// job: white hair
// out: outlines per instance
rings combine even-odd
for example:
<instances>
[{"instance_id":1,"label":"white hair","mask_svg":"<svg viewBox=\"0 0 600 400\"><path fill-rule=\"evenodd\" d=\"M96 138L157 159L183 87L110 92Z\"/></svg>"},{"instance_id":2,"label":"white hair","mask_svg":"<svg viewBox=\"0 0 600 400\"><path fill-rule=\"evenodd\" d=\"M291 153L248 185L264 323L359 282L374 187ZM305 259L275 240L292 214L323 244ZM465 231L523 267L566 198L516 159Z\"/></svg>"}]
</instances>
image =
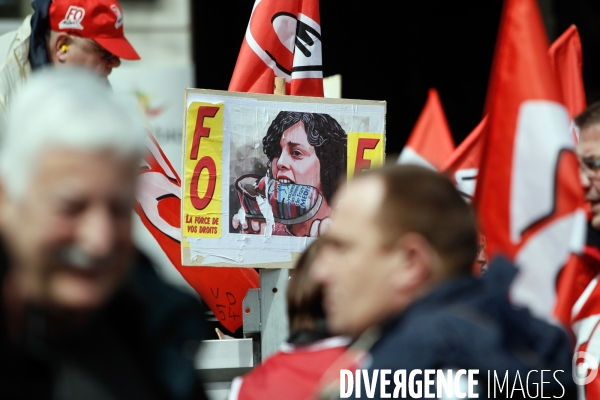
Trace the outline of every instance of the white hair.
<instances>
[{"instance_id":1,"label":"white hair","mask_svg":"<svg viewBox=\"0 0 600 400\"><path fill-rule=\"evenodd\" d=\"M110 150L124 157L142 157L144 150L144 127L140 116L135 107L113 93L106 81L81 68L65 67L46 69L35 73L28 79L22 91L17 94L9 108L3 137L0 138L0 176L8 193L12 196L18 196L23 193L42 153L49 149L102 150Z\"/></svg>"}]
</instances>

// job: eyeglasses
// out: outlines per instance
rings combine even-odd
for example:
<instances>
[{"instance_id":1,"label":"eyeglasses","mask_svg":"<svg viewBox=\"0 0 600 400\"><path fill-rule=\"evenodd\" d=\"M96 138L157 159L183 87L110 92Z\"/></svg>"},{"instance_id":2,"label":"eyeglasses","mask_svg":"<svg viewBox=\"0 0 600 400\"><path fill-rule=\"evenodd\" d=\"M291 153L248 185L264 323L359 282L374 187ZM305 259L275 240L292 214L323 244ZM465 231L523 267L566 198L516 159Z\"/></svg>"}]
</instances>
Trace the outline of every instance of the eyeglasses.
<instances>
[{"instance_id":1,"label":"eyeglasses","mask_svg":"<svg viewBox=\"0 0 600 400\"><path fill-rule=\"evenodd\" d=\"M107 62L111 60L116 57L116 56L105 49L98 44L94 41L90 39L84 39L89 42L90 42L95 49L100 55L101 59Z\"/></svg>"},{"instance_id":2,"label":"eyeglasses","mask_svg":"<svg viewBox=\"0 0 600 400\"><path fill-rule=\"evenodd\" d=\"M580 168L585 175L589 178L596 178L600 170L600 158L588 157L584 157L579 159Z\"/></svg>"},{"instance_id":3,"label":"eyeglasses","mask_svg":"<svg viewBox=\"0 0 600 400\"><path fill-rule=\"evenodd\" d=\"M93 40L92 39L84 38L80 36L75 34L71 34L70 36L76 38L80 40L83 40L88 43L93 47L95 52L99 54L100 57L103 61L108 62L115 58L116 58L116 56L105 49Z\"/></svg>"}]
</instances>

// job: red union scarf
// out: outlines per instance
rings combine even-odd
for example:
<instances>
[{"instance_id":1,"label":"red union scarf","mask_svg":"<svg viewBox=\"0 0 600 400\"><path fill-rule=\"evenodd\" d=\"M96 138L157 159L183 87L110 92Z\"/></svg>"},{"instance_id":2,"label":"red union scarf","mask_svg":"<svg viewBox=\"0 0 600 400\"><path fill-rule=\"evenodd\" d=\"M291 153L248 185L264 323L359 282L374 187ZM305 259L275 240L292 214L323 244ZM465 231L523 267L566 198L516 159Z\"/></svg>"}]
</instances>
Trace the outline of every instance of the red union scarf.
<instances>
[{"instance_id":1,"label":"red union scarf","mask_svg":"<svg viewBox=\"0 0 600 400\"><path fill-rule=\"evenodd\" d=\"M315 398L314 394L319 387L320 381L329 368L339 364L342 368L356 367L355 363L346 362L342 363L350 339L343 337L335 336L304 345L294 345L287 343L283 343L279 351L271 355L259 366L244 376L235 378L232 383L228 400L255 400L272 399L303 400ZM339 369L335 377L339 379Z\"/></svg>"},{"instance_id":2,"label":"red union scarf","mask_svg":"<svg viewBox=\"0 0 600 400\"><path fill-rule=\"evenodd\" d=\"M558 299L555 311L556 316L562 323L571 328L571 332L575 337L575 365L578 369L578 377L592 377L599 372L596 363L600 358L600 289L598 285L600 266L600 250L593 246L586 246L583 256L572 255L568 263L564 268L558 280ZM586 386L579 386L580 391L585 395L580 398L595 399L600 398L600 378L595 378L588 382L582 381ZM581 370L583 364L587 364L587 370Z\"/></svg>"},{"instance_id":3,"label":"red union scarf","mask_svg":"<svg viewBox=\"0 0 600 400\"><path fill-rule=\"evenodd\" d=\"M256 0L229 87L231 91L273 94L274 77L284 77L286 81L286 93L291 95L323 97L323 79L320 20L318 0Z\"/></svg>"},{"instance_id":4,"label":"red union scarf","mask_svg":"<svg viewBox=\"0 0 600 400\"><path fill-rule=\"evenodd\" d=\"M453 139L437 90L430 88L427 101L420 115L398 160L399 165L408 163L422 165L439 171L451 156L455 149Z\"/></svg>"},{"instance_id":5,"label":"red union scarf","mask_svg":"<svg viewBox=\"0 0 600 400\"><path fill-rule=\"evenodd\" d=\"M145 226L159 244L173 265L190 285L201 297L224 327L233 332L242 326L242 303L248 288L259 288L259 278L255 269L239 268L196 267L183 267L181 261L181 232L180 228L181 214L181 180L154 138L148 132L147 141L147 154L139 176L139 186L135 210Z\"/></svg>"},{"instance_id":6,"label":"red union scarf","mask_svg":"<svg viewBox=\"0 0 600 400\"><path fill-rule=\"evenodd\" d=\"M574 152L574 142L570 132L570 116L563 104L559 86L549 62L547 38L536 0L507 0L504 7L487 98L488 129L484 145L474 201L490 258L501 254L519 266L519 274L511 286L509 296L514 303L528 306L534 315L551 320L556 301L556 277L572 253L582 250L585 228L585 214L582 209L583 195L579 180L578 162Z\"/></svg>"}]
</instances>

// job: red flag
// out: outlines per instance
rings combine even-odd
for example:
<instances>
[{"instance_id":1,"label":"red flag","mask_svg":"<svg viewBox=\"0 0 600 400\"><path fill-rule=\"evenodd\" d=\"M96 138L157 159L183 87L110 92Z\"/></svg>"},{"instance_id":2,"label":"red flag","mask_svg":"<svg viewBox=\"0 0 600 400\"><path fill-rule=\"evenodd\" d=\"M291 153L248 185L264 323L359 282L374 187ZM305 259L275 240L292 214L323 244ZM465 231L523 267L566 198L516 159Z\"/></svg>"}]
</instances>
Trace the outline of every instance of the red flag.
<instances>
[{"instance_id":1,"label":"red flag","mask_svg":"<svg viewBox=\"0 0 600 400\"><path fill-rule=\"evenodd\" d=\"M318 0L256 0L229 87L230 91L248 92L273 94L274 77L284 77L286 81L286 93L291 95L323 97L323 77L321 43L321 32Z\"/></svg>"},{"instance_id":2,"label":"red flag","mask_svg":"<svg viewBox=\"0 0 600 400\"><path fill-rule=\"evenodd\" d=\"M483 149L484 137L487 130L487 123L488 119L487 115L468 136L463 141L456 149L448 160L444 165L441 170L449 175L454 181L457 187L468 199L472 198L475 192L477 177L481 160L481 154Z\"/></svg>"},{"instance_id":3,"label":"red flag","mask_svg":"<svg viewBox=\"0 0 600 400\"><path fill-rule=\"evenodd\" d=\"M547 53L548 45L543 23L536 0L506 0L504 8L487 98L488 130L485 140L475 197L475 201L489 256L505 255L519 267L519 273L510 289L511 300L517 304L526 305L537 316L551 318L556 301L555 285L558 274L572 252L581 250L585 225L585 214L582 209L583 194L579 181L578 162L574 152L574 142L569 130L570 118L564 105L558 83L550 65Z\"/></svg>"},{"instance_id":4,"label":"red flag","mask_svg":"<svg viewBox=\"0 0 600 400\"><path fill-rule=\"evenodd\" d=\"M422 165L433 169L440 170L450 157L454 151L455 147L450 130L437 90L430 89L428 95L428 99L406 144L398 160L398 164L404 164L409 163Z\"/></svg>"},{"instance_id":5,"label":"red flag","mask_svg":"<svg viewBox=\"0 0 600 400\"><path fill-rule=\"evenodd\" d=\"M549 55L552 67L559 81L563 97L564 103L567 108L572 119L585 110L587 106L582 74L582 49L580 37L577 29L575 25L571 25L552 45L549 51Z\"/></svg>"},{"instance_id":6,"label":"red flag","mask_svg":"<svg viewBox=\"0 0 600 400\"><path fill-rule=\"evenodd\" d=\"M572 119L586 108L586 101L582 75L582 55L580 38L576 27L572 25L551 46L548 53L551 64L562 89L563 100ZM461 191L469 197L473 196L476 184L478 168L480 163L484 132L487 127L487 116L480 123L457 148L442 169L451 176Z\"/></svg>"},{"instance_id":7,"label":"red flag","mask_svg":"<svg viewBox=\"0 0 600 400\"><path fill-rule=\"evenodd\" d=\"M181 233L180 229L181 213L181 180L154 138L148 132L147 143L147 155L139 177L139 187L135 209L142 222L159 244L171 262L191 287L195 289L225 328L232 332L242 326L242 303L248 288L259 288L259 278L255 269L239 268L196 267L184 267L181 263Z\"/></svg>"}]
</instances>

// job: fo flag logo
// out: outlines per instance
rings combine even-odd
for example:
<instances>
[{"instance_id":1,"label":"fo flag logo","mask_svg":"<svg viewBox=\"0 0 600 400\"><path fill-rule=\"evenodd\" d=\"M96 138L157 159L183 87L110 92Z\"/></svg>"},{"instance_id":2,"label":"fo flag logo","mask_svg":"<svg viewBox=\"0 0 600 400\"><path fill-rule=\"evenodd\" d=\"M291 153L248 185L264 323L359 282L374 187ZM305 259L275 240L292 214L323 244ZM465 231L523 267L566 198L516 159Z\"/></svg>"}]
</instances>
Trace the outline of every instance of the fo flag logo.
<instances>
[{"instance_id":1,"label":"fo flag logo","mask_svg":"<svg viewBox=\"0 0 600 400\"><path fill-rule=\"evenodd\" d=\"M273 77L285 77L287 93L296 96L306 96L323 97L323 78L321 32L318 0L256 0L253 9L233 75L229 87L230 91L265 93L273 93Z\"/></svg>"},{"instance_id":2,"label":"fo flag logo","mask_svg":"<svg viewBox=\"0 0 600 400\"><path fill-rule=\"evenodd\" d=\"M580 351L575 353L572 360L573 362L572 376L574 381L577 385L586 385L592 382L596 377L598 373L598 360L591 354L584 351Z\"/></svg>"},{"instance_id":3,"label":"fo flag logo","mask_svg":"<svg viewBox=\"0 0 600 400\"><path fill-rule=\"evenodd\" d=\"M68 10L64 19L58 25L59 29L77 29L82 30L85 28L80 24L85 15L85 9L81 7L74 6L70 6Z\"/></svg>"},{"instance_id":4,"label":"fo flag logo","mask_svg":"<svg viewBox=\"0 0 600 400\"><path fill-rule=\"evenodd\" d=\"M284 76L286 80L308 78L323 78L321 51L321 29L319 24L308 16L301 13L297 16L289 12L277 12L270 19L272 29L264 29L263 25L257 26L251 22L246 33L246 40L251 49L259 56L261 60L279 76ZM267 15L262 15L271 10L265 7L258 9L258 1L253 16L254 20L268 20Z\"/></svg>"}]
</instances>

